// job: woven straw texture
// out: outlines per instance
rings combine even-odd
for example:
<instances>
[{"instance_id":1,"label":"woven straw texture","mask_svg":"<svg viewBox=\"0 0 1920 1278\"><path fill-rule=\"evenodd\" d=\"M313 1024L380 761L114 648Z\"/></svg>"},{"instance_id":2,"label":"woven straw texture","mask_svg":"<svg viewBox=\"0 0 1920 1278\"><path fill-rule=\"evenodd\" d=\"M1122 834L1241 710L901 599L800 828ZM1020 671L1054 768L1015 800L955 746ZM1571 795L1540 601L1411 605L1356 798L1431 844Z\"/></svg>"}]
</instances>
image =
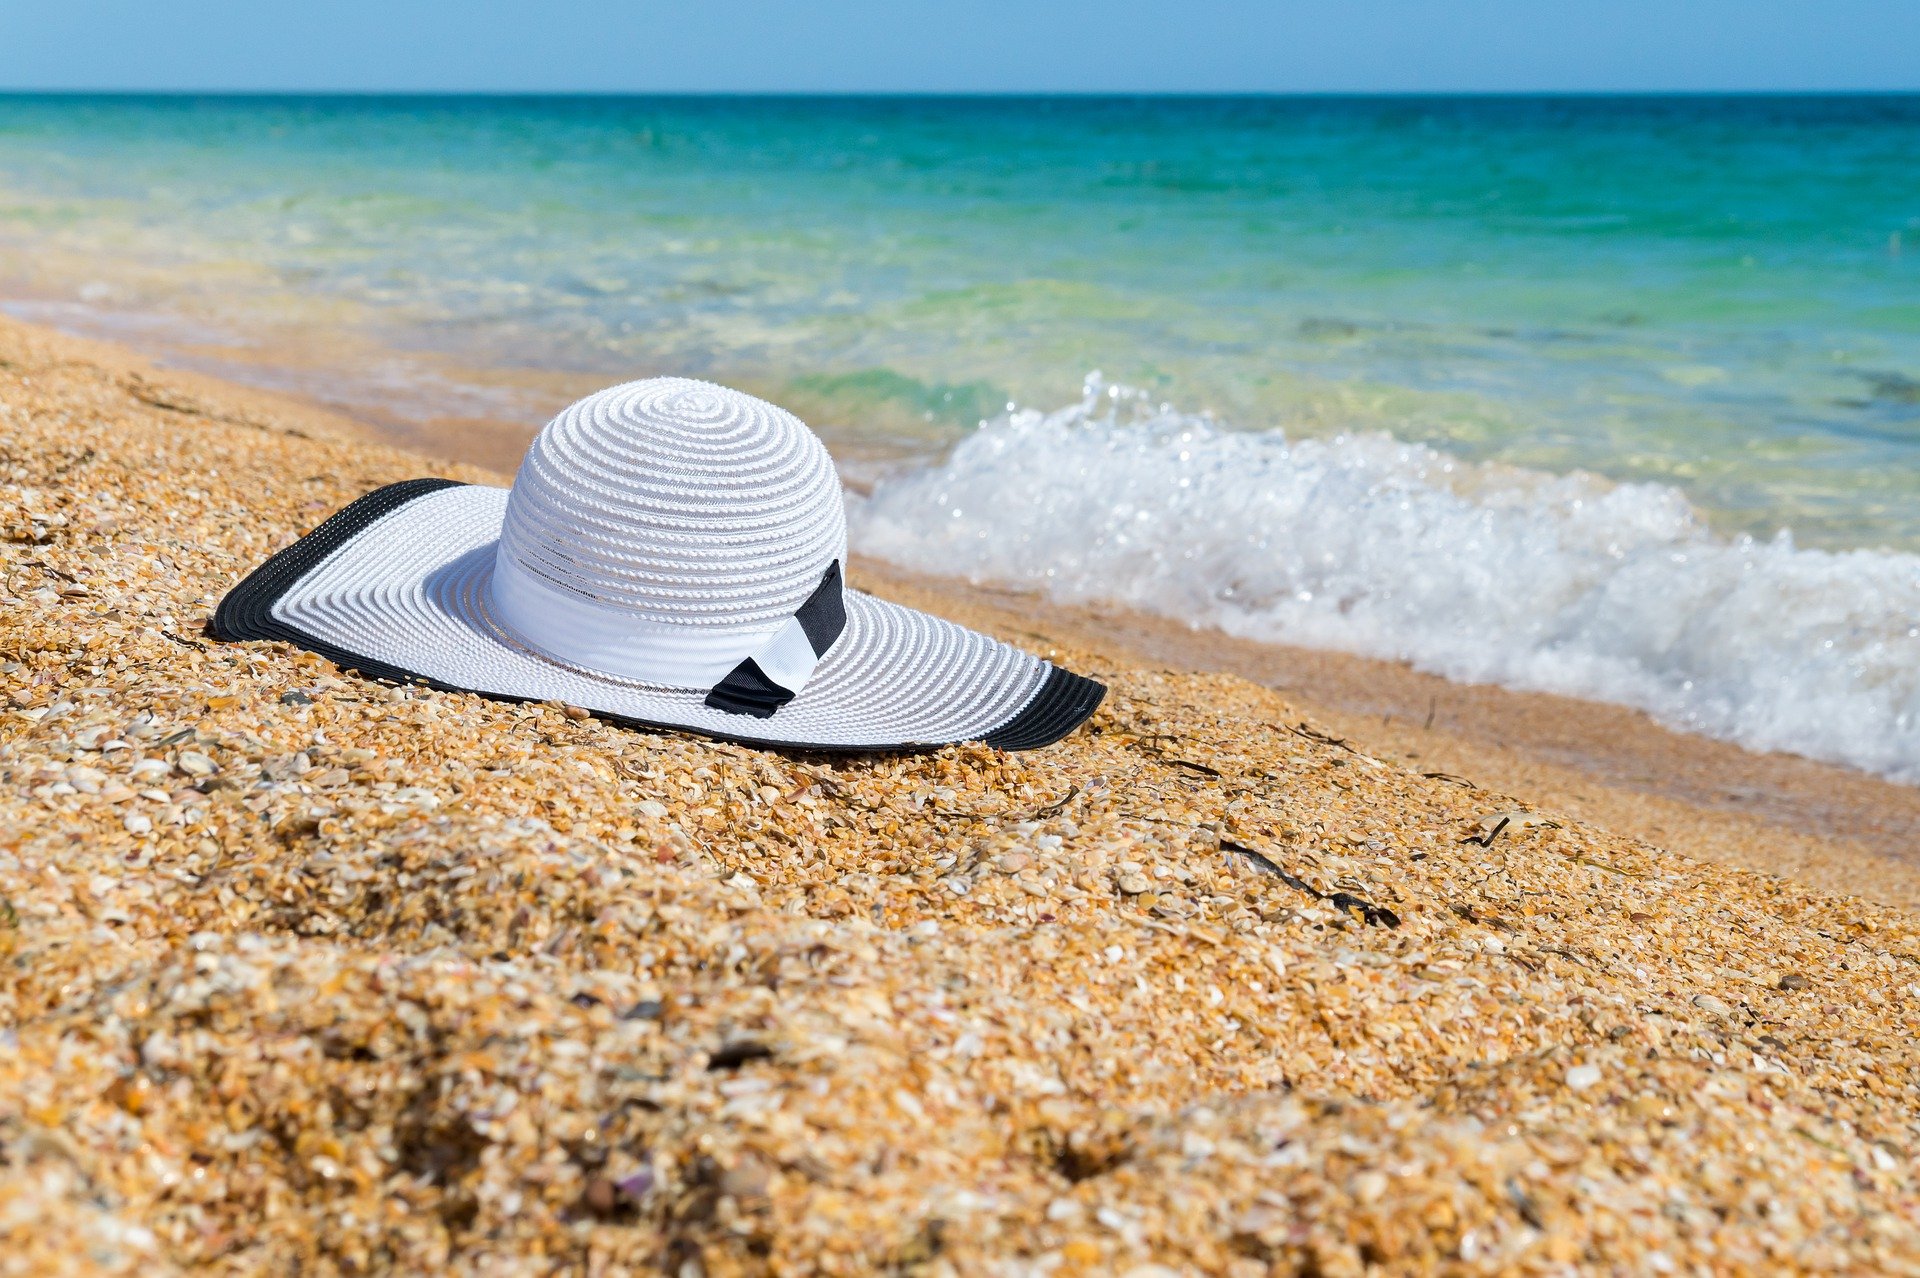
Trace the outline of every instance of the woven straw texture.
<instances>
[{"instance_id":1,"label":"woven straw texture","mask_svg":"<svg viewBox=\"0 0 1920 1278\"><path fill-rule=\"evenodd\" d=\"M613 717L771 744L890 749L989 738L1011 749L1054 741L1093 712L1101 687L962 627L849 590L844 593L846 625L796 697L765 720L708 707L708 688L790 619L847 551L844 500L832 461L817 437L792 414L740 392L690 379L662 378L623 384L580 400L549 423L529 449L511 490L420 482L369 495L261 569L221 605L232 637L289 637L383 674L516 699L561 700ZM705 656L695 661L678 649L697 636ZM710 678L688 676L715 661Z\"/></svg>"},{"instance_id":2,"label":"woven straw texture","mask_svg":"<svg viewBox=\"0 0 1920 1278\"><path fill-rule=\"evenodd\" d=\"M451 686L508 697L559 700L614 716L773 743L871 748L934 744L979 739L1015 717L1039 691L1051 668L1040 659L949 622L848 590L846 628L801 694L769 720L750 719L707 708L702 691L666 689L606 679L563 667L516 643L488 613L489 580L509 499L506 490L463 485L427 493L376 520L293 585L272 608L274 618L347 651Z\"/></svg>"},{"instance_id":3,"label":"woven straw texture","mask_svg":"<svg viewBox=\"0 0 1920 1278\"><path fill-rule=\"evenodd\" d=\"M585 599L620 607L648 620L720 628L765 629L785 622L814 589L832 561L845 559L847 534L841 485L825 447L798 418L772 404L712 383L680 378L657 378L620 385L587 397L562 412L535 438L516 476L502 534L502 552L527 573Z\"/></svg>"}]
</instances>

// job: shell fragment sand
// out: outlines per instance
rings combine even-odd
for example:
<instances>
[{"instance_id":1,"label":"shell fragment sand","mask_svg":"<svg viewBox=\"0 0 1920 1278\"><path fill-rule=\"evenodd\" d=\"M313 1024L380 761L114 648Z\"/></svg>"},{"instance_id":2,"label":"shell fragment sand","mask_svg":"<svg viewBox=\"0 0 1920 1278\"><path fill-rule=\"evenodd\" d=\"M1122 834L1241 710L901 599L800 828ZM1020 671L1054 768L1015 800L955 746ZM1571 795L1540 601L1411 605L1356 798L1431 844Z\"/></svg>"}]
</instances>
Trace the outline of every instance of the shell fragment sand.
<instances>
[{"instance_id":1,"label":"shell fragment sand","mask_svg":"<svg viewBox=\"0 0 1920 1278\"><path fill-rule=\"evenodd\" d=\"M358 492L422 471L419 459L333 434L309 413L201 383L189 393L109 352L0 323L0 1221L0 1272L873 1272L1647 1272L1920 1271L1916 1045L1920 1032L1920 933L1911 914L1737 869L1692 861L1558 815L1462 843L1486 815L1520 805L1294 729L1312 712L1240 680L1131 667L1093 650L1060 653L1114 688L1089 731L1028 756L965 745L914 758L793 757L612 727L555 705L512 705L368 683L280 645L211 645L199 627L234 578ZM1326 900L1222 849L1251 847ZM1370 926L1335 893L1393 912L1399 927Z\"/></svg>"}]
</instances>

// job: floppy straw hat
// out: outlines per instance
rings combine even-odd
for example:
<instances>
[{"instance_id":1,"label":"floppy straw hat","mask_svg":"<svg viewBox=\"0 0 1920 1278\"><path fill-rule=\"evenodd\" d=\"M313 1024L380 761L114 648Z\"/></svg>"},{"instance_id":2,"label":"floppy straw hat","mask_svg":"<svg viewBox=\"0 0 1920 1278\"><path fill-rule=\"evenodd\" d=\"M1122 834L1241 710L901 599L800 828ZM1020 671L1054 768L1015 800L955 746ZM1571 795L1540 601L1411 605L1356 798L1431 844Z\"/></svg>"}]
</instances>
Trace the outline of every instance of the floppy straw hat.
<instances>
[{"instance_id":1,"label":"floppy straw hat","mask_svg":"<svg viewBox=\"0 0 1920 1278\"><path fill-rule=\"evenodd\" d=\"M561 700L630 726L686 729L748 744L835 749L910 749L973 739L1011 750L1050 745L1080 725L1100 703L1105 687L955 624L845 588L846 522L839 477L821 441L791 413L740 392L700 381L661 377L619 385L580 400L551 421L533 441L509 490L427 478L387 486L358 499L249 575L219 604L212 630L222 640L283 639L366 675L515 700Z\"/></svg>"}]
</instances>

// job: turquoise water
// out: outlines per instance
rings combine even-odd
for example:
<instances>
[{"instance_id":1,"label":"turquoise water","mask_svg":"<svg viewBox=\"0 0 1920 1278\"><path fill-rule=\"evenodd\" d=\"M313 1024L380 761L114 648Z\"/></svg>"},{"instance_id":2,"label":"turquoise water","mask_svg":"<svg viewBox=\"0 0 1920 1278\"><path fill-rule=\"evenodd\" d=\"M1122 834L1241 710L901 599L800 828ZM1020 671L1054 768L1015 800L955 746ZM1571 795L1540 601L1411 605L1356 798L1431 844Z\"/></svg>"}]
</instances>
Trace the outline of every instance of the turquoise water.
<instances>
[{"instance_id":1,"label":"turquoise water","mask_svg":"<svg viewBox=\"0 0 1920 1278\"><path fill-rule=\"evenodd\" d=\"M398 358L313 376L346 397L388 398L413 415L544 411L478 392L445 364L614 377L668 369L746 382L799 400L831 430L948 437L1014 401L1048 408L1071 400L1088 370L1243 425L1316 433L1377 427L1472 458L1677 483L1724 527L1766 532L1786 524L1809 545L1920 544L1920 98L859 100L169 99L0 98L0 275L16 294L177 320L211 344L270 334L317 362L344 330Z\"/></svg>"},{"instance_id":2,"label":"turquoise water","mask_svg":"<svg viewBox=\"0 0 1920 1278\"><path fill-rule=\"evenodd\" d=\"M868 549L933 568L1045 580L1066 595L1104 594L1247 632L1401 656L1453 674L1621 699L1701 730L1920 777L1920 642L1907 633L1920 582L1920 96L1808 98L1456 99L333 99L0 98L0 293L17 313L117 334L402 421L478 417L537 422L576 391L631 376L674 371L742 384L799 409L844 456L891 475L860 519ZM1047 496L1063 486L1127 493L1125 518ZM1638 556L1716 568L1623 577ZM1004 458L1016 438L1057 469L1037 476ZM1018 518L985 518L993 494L1018 495ZM1143 562L1131 538L1150 523L1155 551Z\"/></svg>"}]
</instances>

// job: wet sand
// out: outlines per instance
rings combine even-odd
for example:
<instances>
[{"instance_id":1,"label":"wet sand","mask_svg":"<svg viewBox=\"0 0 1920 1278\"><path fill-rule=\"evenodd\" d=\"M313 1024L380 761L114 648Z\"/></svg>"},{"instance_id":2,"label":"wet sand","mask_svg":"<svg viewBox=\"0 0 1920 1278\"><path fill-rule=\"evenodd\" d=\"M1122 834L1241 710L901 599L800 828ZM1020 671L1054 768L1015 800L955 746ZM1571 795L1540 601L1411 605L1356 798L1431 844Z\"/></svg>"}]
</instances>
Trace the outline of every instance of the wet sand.
<instances>
[{"instance_id":1,"label":"wet sand","mask_svg":"<svg viewBox=\"0 0 1920 1278\"><path fill-rule=\"evenodd\" d=\"M1642 712L1608 704L1450 681L1403 665L1333 652L1254 642L1122 609L1059 606L1028 590L931 579L878 562L862 562L861 579L894 596L949 609L962 602L1007 633L1031 629L1170 669L1232 673L1286 694L1342 733L1367 740L1376 753L1423 772L1461 776L1493 791L1514 794L1689 855L1798 877L1810 883L1911 908L1920 902L1920 789L1801 757L1753 751L1664 728Z\"/></svg>"},{"instance_id":2,"label":"wet sand","mask_svg":"<svg viewBox=\"0 0 1920 1278\"><path fill-rule=\"evenodd\" d=\"M1920 1272L1920 922L1901 841L1913 822L1905 792L1865 778L1662 733L1625 711L1446 685L1389 665L1234 644L1165 625L855 565L854 582L984 627L1111 683L1095 721L1053 749L1018 755L968 745L901 760L782 755L609 726L578 710L384 687L277 644L215 645L201 629L219 595L256 563L362 491L423 472L487 481L486 471L403 453L309 406L149 366L117 350L0 322L0 1267L14 1272L923 1273Z\"/></svg>"}]
</instances>

